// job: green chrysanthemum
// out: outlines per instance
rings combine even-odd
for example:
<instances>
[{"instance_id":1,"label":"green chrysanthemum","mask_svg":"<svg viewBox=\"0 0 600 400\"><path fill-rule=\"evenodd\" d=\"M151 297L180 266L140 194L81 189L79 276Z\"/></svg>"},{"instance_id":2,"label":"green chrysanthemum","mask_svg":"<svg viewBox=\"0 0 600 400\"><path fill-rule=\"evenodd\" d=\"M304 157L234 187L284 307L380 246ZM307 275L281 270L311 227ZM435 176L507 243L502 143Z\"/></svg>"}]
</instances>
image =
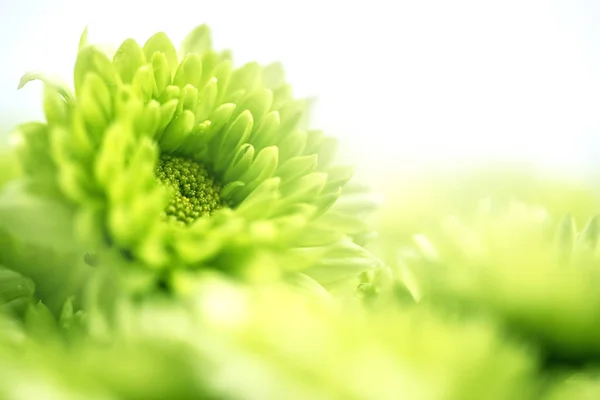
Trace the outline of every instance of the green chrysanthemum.
<instances>
[{"instance_id":1,"label":"green chrysanthemum","mask_svg":"<svg viewBox=\"0 0 600 400\"><path fill-rule=\"evenodd\" d=\"M421 256L408 261L421 279L422 290L430 297L442 296L445 301L459 301L470 309L490 311L513 329L542 345L549 359L589 360L600 356L600 319L600 299L597 288L600 283L599 255L600 219L594 218L579 232L571 216L558 223L542 208L516 203L509 207L490 207L490 202L485 202L478 217L466 223L453 217L448 219L439 231L415 237Z\"/></svg>"},{"instance_id":2,"label":"green chrysanthemum","mask_svg":"<svg viewBox=\"0 0 600 400\"><path fill-rule=\"evenodd\" d=\"M83 35L74 71L74 94L65 86L38 74L26 74L20 85L37 78L45 82L44 106L47 123L32 123L21 126L23 141L21 156L27 176L37 191L56 196L73 214L75 234L93 251L107 246L118 250L127 258L157 271L182 267L193 269L209 266L249 276L279 275L282 263L293 269L300 269L326 285L348 278L378 263L361 246L371 231L362 219L372 203L361 188L346 185L352 176L352 168L332 164L336 141L319 131L305 130L301 124L308 102L294 99L279 64L262 67L255 62L233 69L229 53L212 51L208 27L200 25L187 36L178 52L164 33L153 35L141 48L134 40L126 39L111 58L96 47L87 44ZM285 262L273 264L261 257L267 249L284 256ZM252 259L253 268L246 267Z\"/></svg>"}]
</instances>

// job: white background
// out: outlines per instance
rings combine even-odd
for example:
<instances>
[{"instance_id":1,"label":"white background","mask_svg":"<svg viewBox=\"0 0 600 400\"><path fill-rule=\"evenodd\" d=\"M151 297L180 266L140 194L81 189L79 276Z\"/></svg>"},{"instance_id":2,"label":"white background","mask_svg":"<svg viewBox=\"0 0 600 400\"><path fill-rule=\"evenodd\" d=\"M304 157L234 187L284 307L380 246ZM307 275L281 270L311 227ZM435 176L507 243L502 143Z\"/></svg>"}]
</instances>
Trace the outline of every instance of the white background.
<instances>
[{"instance_id":1,"label":"white background","mask_svg":"<svg viewBox=\"0 0 600 400\"><path fill-rule=\"evenodd\" d=\"M590 171L600 147L600 27L600 2L577 0L469 0L274 1L263 0L231 1L123 1L11 0L0 4L0 48L2 52L0 68L0 125L5 129L25 119L40 118L39 84L17 92L16 87L22 72L33 69L59 73L69 80L79 35L88 24L92 41L117 43L130 36L142 41L162 29L177 43L195 24L208 23L212 28L215 47L232 49L239 64L254 59L264 63L281 59L299 96L318 96L313 125L342 138L368 175L380 180L432 165L468 164L473 161L494 160L510 163L528 163L575 172Z\"/></svg>"}]
</instances>

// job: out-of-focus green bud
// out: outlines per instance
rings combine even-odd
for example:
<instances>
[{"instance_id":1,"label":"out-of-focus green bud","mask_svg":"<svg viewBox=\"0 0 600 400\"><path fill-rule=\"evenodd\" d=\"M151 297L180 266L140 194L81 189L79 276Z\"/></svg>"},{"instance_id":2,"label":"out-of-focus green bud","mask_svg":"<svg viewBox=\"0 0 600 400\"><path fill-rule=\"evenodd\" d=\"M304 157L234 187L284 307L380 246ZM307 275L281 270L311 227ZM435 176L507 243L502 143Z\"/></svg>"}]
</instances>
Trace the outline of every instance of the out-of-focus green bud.
<instances>
[{"instance_id":1,"label":"out-of-focus green bud","mask_svg":"<svg viewBox=\"0 0 600 400\"><path fill-rule=\"evenodd\" d=\"M30 279L25 277L18 273L0 266L0 313L5 312L9 314L19 314L25 311L29 305L33 302L33 297L35 290L34 282Z\"/></svg>"},{"instance_id":2,"label":"out-of-focus green bud","mask_svg":"<svg viewBox=\"0 0 600 400\"><path fill-rule=\"evenodd\" d=\"M190 32L183 41L181 47L181 51L180 51L183 56L187 56L189 54L195 54L202 55L206 52L211 50L212 43L211 39L210 30L207 25L200 25Z\"/></svg>"},{"instance_id":3,"label":"out-of-focus green bud","mask_svg":"<svg viewBox=\"0 0 600 400\"><path fill-rule=\"evenodd\" d=\"M166 54L159 52L153 54L150 58L154 76L155 83L157 92L153 93L155 97L163 96L165 89L170 85L171 81L171 73L169 64Z\"/></svg>"},{"instance_id":4,"label":"out-of-focus green bud","mask_svg":"<svg viewBox=\"0 0 600 400\"><path fill-rule=\"evenodd\" d=\"M179 65L173 80L173 84L183 89L187 85L200 89L200 85L202 77L202 64L201 57L197 54L188 54Z\"/></svg>"},{"instance_id":5,"label":"out-of-focus green bud","mask_svg":"<svg viewBox=\"0 0 600 400\"><path fill-rule=\"evenodd\" d=\"M169 71L169 82L171 79L171 70L174 74L178 64L178 56L175 47L165 33L161 32L150 37L144 45L143 50L147 61L151 59L154 66L154 58L157 53L162 54L159 58L164 58L167 64L167 68L161 71Z\"/></svg>"},{"instance_id":6,"label":"out-of-focus green bud","mask_svg":"<svg viewBox=\"0 0 600 400\"><path fill-rule=\"evenodd\" d=\"M126 39L121 45L115 54L113 59L113 63L123 82L124 83L128 84L134 81L134 77L137 75L138 71L146 63L146 59L144 52L135 40L131 39Z\"/></svg>"},{"instance_id":7,"label":"out-of-focus green bud","mask_svg":"<svg viewBox=\"0 0 600 400\"><path fill-rule=\"evenodd\" d=\"M32 336L43 340L55 338L58 334L57 327L57 321L55 317L47 307L40 301L36 304L31 304L26 313L24 322L26 330Z\"/></svg>"},{"instance_id":8,"label":"out-of-focus green bud","mask_svg":"<svg viewBox=\"0 0 600 400\"><path fill-rule=\"evenodd\" d=\"M155 92L158 92L158 88L157 88L152 67L148 65L144 65L137 69L132 80L132 86L136 93L138 93L144 101L150 100Z\"/></svg>"}]
</instances>

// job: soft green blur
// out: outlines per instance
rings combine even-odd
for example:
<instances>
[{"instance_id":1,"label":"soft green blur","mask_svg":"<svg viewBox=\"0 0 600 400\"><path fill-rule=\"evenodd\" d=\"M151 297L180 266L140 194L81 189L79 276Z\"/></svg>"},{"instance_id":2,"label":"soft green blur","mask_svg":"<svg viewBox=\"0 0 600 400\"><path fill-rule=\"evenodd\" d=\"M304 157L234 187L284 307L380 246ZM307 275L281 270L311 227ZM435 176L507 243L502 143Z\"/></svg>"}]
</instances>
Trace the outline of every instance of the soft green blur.
<instances>
[{"instance_id":1,"label":"soft green blur","mask_svg":"<svg viewBox=\"0 0 600 400\"><path fill-rule=\"evenodd\" d=\"M45 75L25 74L21 83L40 78L45 84L44 106L48 124L27 124L21 130L23 142L0 147L0 399L177 399L302 400L391 399L426 400L576 399L595 398L600 393L597 366L600 356L600 216L600 194L593 183L516 167L487 166L407 177L403 170L385 171L384 204L375 214L373 230L369 218L376 205L365 185L349 182L353 168L327 165L333 158L335 141L316 131L296 129L305 105L271 110L274 93L291 98L291 87L263 88L252 94L262 73L258 64L249 64L230 75L229 53L211 53L207 27L199 27L183 42L192 54L179 65L177 51L165 34L154 35L143 47L126 40L113 60L83 39L75 74L75 92ZM193 228L168 225L161 217L169 196L157 184L154 166L158 155L183 149L235 177L228 184L236 206L197 221ZM185 80L199 80L202 71L208 76L201 92ZM218 74L202 70L223 56ZM217 108L218 83L228 100ZM189 175L172 175L175 182L185 185ZM266 72L284 79L277 64ZM253 132L254 117L268 128Z\"/></svg>"},{"instance_id":2,"label":"soft green blur","mask_svg":"<svg viewBox=\"0 0 600 400\"><path fill-rule=\"evenodd\" d=\"M51 313L42 305L33 303L0 319L0 365L6 373L0 376L0 394L3 398L122 399L202 398L221 399L536 399L594 399L598 384L593 369L572 366L573 357L584 364L594 363L595 340L587 341L597 328L578 328L578 324L595 327L596 286L591 280L600 279L590 258L576 258L575 276L554 258L555 238L565 215L572 214L573 243L599 239L585 223L598 207L596 191L582 183L496 170L494 175L485 172L423 179L403 189L404 197L391 187L385 207L378 214L382 229L378 242L372 246L388 263L379 271L363 276L359 290L340 297L330 295L308 278L277 284L249 286L212 272L190 280L182 275L187 295L179 301L160 295L139 301L125 297L106 298L107 276L95 275L85 298L72 304L70 299ZM450 214L463 225L448 225ZM400 266L412 272L410 282Z\"/></svg>"}]
</instances>

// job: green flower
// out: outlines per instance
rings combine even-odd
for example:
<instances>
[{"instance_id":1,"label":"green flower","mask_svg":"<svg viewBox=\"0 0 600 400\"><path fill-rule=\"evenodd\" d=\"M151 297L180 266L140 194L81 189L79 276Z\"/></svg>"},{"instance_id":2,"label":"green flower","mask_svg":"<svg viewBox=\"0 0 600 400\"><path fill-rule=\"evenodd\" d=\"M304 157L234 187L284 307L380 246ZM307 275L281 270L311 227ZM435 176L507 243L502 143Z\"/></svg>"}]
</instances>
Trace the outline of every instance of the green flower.
<instances>
[{"instance_id":1,"label":"green flower","mask_svg":"<svg viewBox=\"0 0 600 400\"><path fill-rule=\"evenodd\" d=\"M257 399L271 398L304 399L518 399L530 398L537 359L535 354L503 337L489 320L477 318L457 318L426 306L384 307L378 310L347 307L340 308L339 303L306 298L275 286L257 291L209 279L198 290L203 335L194 342L212 366L210 382L218 389L232 394L232 398Z\"/></svg>"},{"instance_id":2,"label":"green flower","mask_svg":"<svg viewBox=\"0 0 600 400\"><path fill-rule=\"evenodd\" d=\"M379 312L365 312L359 308L341 306L338 302L291 291L287 285L242 285L208 272L197 284L195 294L191 302L177 302L158 297L135 300L120 297L111 317L86 310L90 334L63 346L54 341L57 324L47 317L46 309L38 305L28 313L25 335L9 330L0 330L0 351L5 332L15 339L6 338L10 348L0 358L0 366L11 372L0 375L0 396L26 382L53 386L57 398L67 398L71 392L93 395L101 393L110 398L141 399L188 398L241 399L428 399L433 400L530 399L535 388L536 354L501 335L490 320L456 318L428 307L386 308ZM102 325L99 320L111 321L104 336L94 327Z\"/></svg>"},{"instance_id":3,"label":"green flower","mask_svg":"<svg viewBox=\"0 0 600 400\"><path fill-rule=\"evenodd\" d=\"M304 122L308 101L295 99L278 63L264 67L253 62L234 69L229 52L214 52L207 26L199 26L187 36L178 52L164 33L155 34L141 47L132 39L125 40L112 57L88 43L84 32L74 70L74 94L65 84L36 73L25 74L20 86L35 78L45 82L44 107L47 123L28 123L19 128L24 142L19 152L31 192L63 202L72 214L74 236L84 243L86 249L102 255L106 248L118 251L127 260L155 272L155 277L169 284L171 272L212 267L253 279L276 277L286 271L303 271L326 286L355 277L362 271L379 264L362 246L371 233L364 219L374 202L361 186L348 184L354 169L333 163L336 141L319 131L306 129Z\"/></svg>"},{"instance_id":4,"label":"green flower","mask_svg":"<svg viewBox=\"0 0 600 400\"><path fill-rule=\"evenodd\" d=\"M447 219L438 230L432 231L427 235L416 235L415 240L420 256L407 261L420 279L421 289L429 299L443 298L445 303L461 303L469 309L490 312L502 321L511 329L541 345L550 361L563 360L585 360L600 356L600 321L597 317L600 312L600 297L596 288L600 285L599 248L600 218L592 218L583 229L577 229L572 218L568 217L558 222L543 209L518 203L497 207L488 202L484 202L477 217L461 221L453 217Z\"/></svg>"}]
</instances>

